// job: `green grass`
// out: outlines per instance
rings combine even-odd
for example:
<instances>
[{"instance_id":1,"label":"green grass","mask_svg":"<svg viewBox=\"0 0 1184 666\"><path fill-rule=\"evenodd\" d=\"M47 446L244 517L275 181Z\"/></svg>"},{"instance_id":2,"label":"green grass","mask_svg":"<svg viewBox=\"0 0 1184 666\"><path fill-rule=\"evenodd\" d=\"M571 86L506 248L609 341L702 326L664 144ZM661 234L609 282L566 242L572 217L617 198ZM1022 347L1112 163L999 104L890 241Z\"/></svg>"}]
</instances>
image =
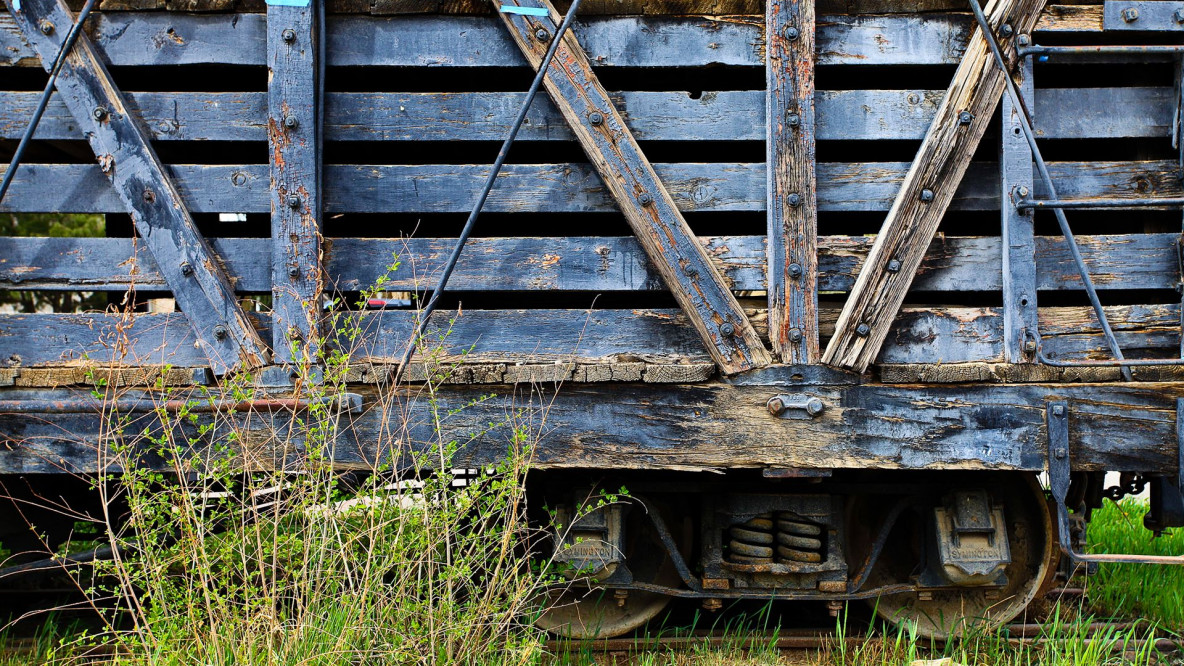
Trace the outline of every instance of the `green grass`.
<instances>
[{"instance_id":1,"label":"green grass","mask_svg":"<svg viewBox=\"0 0 1184 666\"><path fill-rule=\"evenodd\" d=\"M1184 568L1178 566L1123 564L1105 564L1099 566L1097 574L1088 580L1088 593L1092 610L1100 616L1127 619L1147 619L1176 634L1184 634ZM1147 510L1147 502L1129 499L1117 505L1107 501L1102 509L1095 512L1089 527L1089 538L1093 552L1169 555L1184 554L1184 529L1177 529L1156 538L1142 526L1142 519Z\"/></svg>"}]
</instances>

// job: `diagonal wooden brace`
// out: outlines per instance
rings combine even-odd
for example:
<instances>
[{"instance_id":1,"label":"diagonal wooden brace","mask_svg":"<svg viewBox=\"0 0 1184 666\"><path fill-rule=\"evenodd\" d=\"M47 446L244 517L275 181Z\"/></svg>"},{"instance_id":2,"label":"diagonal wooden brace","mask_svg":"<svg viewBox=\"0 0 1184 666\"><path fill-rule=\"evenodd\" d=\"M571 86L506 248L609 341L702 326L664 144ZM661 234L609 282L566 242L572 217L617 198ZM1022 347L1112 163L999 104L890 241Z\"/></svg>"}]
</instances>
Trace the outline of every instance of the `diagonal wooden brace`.
<instances>
[{"instance_id":1,"label":"diagonal wooden brace","mask_svg":"<svg viewBox=\"0 0 1184 666\"><path fill-rule=\"evenodd\" d=\"M880 231L842 311L821 362L861 372L875 359L901 306L922 259L988 125L1005 87L1005 75L995 64L984 36L976 27L951 84ZM1031 32L1043 7L1045 0L991 0L986 13L1012 70L1018 61L1014 46L1015 36Z\"/></svg>"},{"instance_id":2,"label":"diagonal wooden brace","mask_svg":"<svg viewBox=\"0 0 1184 666\"><path fill-rule=\"evenodd\" d=\"M732 374L768 365L772 360L749 320L687 224L591 68L590 61L570 30L563 37L545 78L545 86L628 221L646 253L685 312L723 373ZM561 19L549 0L539 2L549 13L542 17L500 13L502 20L532 66L538 68ZM494 0L495 9L505 3Z\"/></svg>"},{"instance_id":3,"label":"diagonal wooden brace","mask_svg":"<svg viewBox=\"0 0 1184 666\"><path fill-rule=\"evenodd\" d=\"M233 288L204 238L200 235L179 194L148 141L138 121L128 112L121 94L98 53L85 34L80 34L57 79L57 91L87 138L101 167L132 216L141 243L147 247L190 324L214 371L220 374L238 366L253 369L268 363L267 349L236 299ZM7 3L26 40L37 50L44 68L49 69L75 17L63 0L25 0Z\"/></svg>"}]
</instances>

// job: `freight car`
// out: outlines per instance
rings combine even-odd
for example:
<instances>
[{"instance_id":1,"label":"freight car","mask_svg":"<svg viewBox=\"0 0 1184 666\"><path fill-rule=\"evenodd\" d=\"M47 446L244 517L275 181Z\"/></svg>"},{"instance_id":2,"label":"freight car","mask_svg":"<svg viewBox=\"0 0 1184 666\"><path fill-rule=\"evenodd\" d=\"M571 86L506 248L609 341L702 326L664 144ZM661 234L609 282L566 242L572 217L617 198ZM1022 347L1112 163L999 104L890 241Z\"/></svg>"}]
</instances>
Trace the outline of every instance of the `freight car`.
<instances>
[{"instance_id":1,"label":"freight car","mask_svg":"<svg viewBox=\"0 0 1184 666\"><path fill-rule=\"evenodd\" d=\"M697 599L709 610L730 599L873 600L882 615L943 636L965 618L1005 621L1020 614L1066 563L1157 558L1083 554L1083 526L1102 499L1150 487L1149 530L1184 525L1184 366L1181 334L1183 2L1159 0L1047 5L1041 0L992 0L984 7L955 0L584 0L569 31L561 24L570 5L539 0L199 0L101 0L70 49L63 49L84 7L69 0L12 0L0 26L0 127L6 159L14 154L60 51L66 51L47 107L0 206L7 213L105 214L105 238L0 237L0 283L9 290L100 294L131 312L41 312L0 314L0 473L41 480L100 471L103 421L90 408L86 386L97 369L129 385L124 401L146 400L135 373L165 366L168 383L218 387L219 376L249 368L277 402L291 398L290 368L322 334L337 294L360 293L382 277L385 290L441 297L432 321L460 365L438 394L462 467L496 462L504 443L472 437L505 412L505 403L474 398L555 383L530 491L572 522L556 557L589 573L603 592L554 609L541 622L565 635L617 635L643 625L673 598ZM373 383L397 370L413 383L419 358L402 359L418 311L386 300L360 316L363 355L348 387L357 402L334 441L335 462L345 469L372 460L395 406L373 400ZM432 291L537 69L547 90L530 104L513 148L445 289ZM636 501L575 516L581 496L625 484ZM427 417L410 406L408 442L432 439ZM1122 486L1104 488L1105 471L1123 472ZM393 255L415 270L387 271Z\"/></svg>"}]
</instances>

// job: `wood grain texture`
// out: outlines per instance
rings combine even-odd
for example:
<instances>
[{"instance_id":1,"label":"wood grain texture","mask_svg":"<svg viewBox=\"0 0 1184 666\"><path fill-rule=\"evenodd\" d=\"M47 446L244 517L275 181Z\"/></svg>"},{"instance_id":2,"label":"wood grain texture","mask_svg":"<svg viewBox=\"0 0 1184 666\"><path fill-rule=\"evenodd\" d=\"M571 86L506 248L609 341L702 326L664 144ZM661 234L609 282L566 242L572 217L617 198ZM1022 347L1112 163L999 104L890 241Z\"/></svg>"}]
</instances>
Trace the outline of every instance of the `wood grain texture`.
<instances>
[{"instance_id":1,"label":"wood grain texture","mask_svg":"<svg viewBox=\"0 0 1184 666\"><path fill-rule=\"evenodd\" d=\"M321 245L321 182L318 129L317 34L314 6L311 2L303 7L269 5L267 9L268 35L268 114L266 120L270 174L272 301L273 318L272 349L277 362L315 362L321 337L320 322L324 284Z\"/></svg>"},{"instance_id":2,"label":"wood grain texture","mask_svg":"<svg viewBox=\"0 0 1184 666\"><path fill-rule=\"evenodd\" d=\"M685 312L721 371L727 375L769 365L770 356L720 275L692 233L684 218L597 78L587 56L573 35L565 32L546 73L544 84L554 104L558 107L650 259L662 275L664 282ZM538 68L561 19L547 2L551 16L537 19L502 12L502 21L534 68Z\"/></svg>"},{"instance_id":3,"label":"wood grain texture","mask_svg":"<svg viewBox=\"0 0 1184 666\"><path fill-rule=\"evenodd\" d=\"M394 17L330 16L330 66L396 66L487 67L526 66L526 61L491 17L425 16ZM763 21L757 16L739 17L590 17L574 26L595 67L634 67L728 65L764 66ZM266 26L263 14L187 14L154 12L134 13L108 12L93 18L92 37L114 66L185 64L266 64ZM937 14L913 15L819 16L817 54L819 65L909 65L956 64L963 53L973 19L967 14ZM1101 31L1101 6L1061 5L1047 8L1038 26L1043 31ZM37 66L37 52L26 44L9 16L0 13L0 65ZM396 41L400 49L382 47Z\"/></svg>"},{"instance_id":4,"label":"wood grain texture","mask_svg":"<svg viewBox=\"0 0 1184 666\"><path fill-rule=\"evenodd\" d=\"M325 165L325 213L360 212L464 213L488 174L488 165ZM492 212L617 212L617 207L593 167L579 162L541 165L511 164L505 167L485 209ZM77 164L33 164L22 165L0 209L9 212L123 212L123 204L97 166ZM766 210L765 167L764 163L678 163L653 166L681 211L762 211ZM1066 198L1114 198L1169 197L1184 195L1176 160L1120 161L1049 162L1059 193ZM264 213L270 210L269 174L266 165L177 165L166 167L190 211ZM888 211L910 166L904 162L818 163L817 169L819 211ZM954 194L951 210L999 211L998 166L990 163L974 163ZM1036 196L1044 196L1043 186L1037 184Z\"/></svg>"},{"instance_id":5,"label":"wood grain texture","mask_svg":"<svg viewBox=\"0 0 1184 666\"><path fill-rule=\"evenodd\" d=\"M772 350L782 362L801 364L816 363L819 351L817 303L818 296L817 207L815 163L815 89L814 85L815 9L813 0L766 0L766 100L767 232L769 328Z\"/></svg>"},{"instance_id":6,"label":"wood grain texture","mask_svg":"<svg viewBox=\"0 0 1184 666\"><path fill-rule=\"evenodd\" d=\"M101 56L86 36L80 35L57 80L57 91L84 132L99 163L93 169L119 201L118 211L130 213L142 244L148 248L196 334L196 340L212 368L220 374L236 367L255 368L267 363L268 351L244 314L221 267L214 262L210 248L200 235L181 197L134 118L130 114ZM74 17L62 0L29 0L13 15L27 40L42 54L55 54ZM46 20L60 27L46 36L38 26ZM43 57L42 62L50 63L53 57Z\"/></svg>"},{"instance_id":7,"label":"wood grain texture","mask_svg":"<svg viewBox=\"0 0 1184 666\"><path fill-rule=\"evenodd\" d=\"M657 292L666 290L660 276L633 237L471 238L449 284L450 291L516 291ZM168 288L149 253L130 239L0 237L0 285L7 289L121 291L132 285L144 291ZM389 289L417 291L425 287L443 266L454 242L449 238L333 238L324 246L327 279L334 288L346 291L366 291L385 275ZM1078 236L1077 240L1098 290L1173 289L1177 282L1176 233ZM940 292L986 292L1002 290L1000 237L938 237L930 246L914 280L913 291ZM698 238L731 289L749 291L766 290L764 236L712 236ZM269 240L256 238L212 238L211 245L238 293L270 292ZM819 289L834 292L849 291L874 239L863 236L820 236L819 241ZM1043 290L1080 291L1080 279L1064 241L1058 237L1035 237L1036 288ZM402 261L402 269L386 275L396 256Z\"/></svg>"},{"instance_id":8,"label":"wood grain texture","mask_svg":"<svg viewBox=\"0 0 1184 666\"><path fill-rule=\"evenodd\" d=\"M1000 71L991 56L985 37L976 28L946 96L878 235L877 240L840 316L836 335L831 340L821 360L829 365L863 372L874 359L901 304L927 247L953 197L1004 89L1007 72ZM1010 24L1016 34L1029 34L1044 4L1043 0L997 0L988 6L988 20L993 27ZM1013 68L1016 61L1012 38L1001 38L1000 45ZM961 122L958 115L969 112L969 123Z\"/></svg>"},{"instance_id":9,"label":"wood grain texture","mask_svg":"<svg viewBox=\"0 0 1184 666\"><path fill-rule=\"evenodd\" d=\"M1184 394L1179 383L1111 385L1052 384L923 386L873 384L800 388L823 401L826 409L813 420L771 417L764 403L786 385L697 385L629 384L627 388L594 384L568 385L556 394L547 387L523 386L492 391L486 386L451 386L440 391L433 406L450 414L439 433L425 400L379 399L377 391L358 386L366 412L342 417L329 457L341 468L369 469L388 462L395 470L410 466L414 452L430 451L436 435L461 443L453 464L475 468L503 460L513 431L506 423L507 415L547 407L547 427L532 451L534 468L725 470L750 468L1043 470L1047 446L1043 407L1050 398L1068 401L1071 453L1075 470L1142 471L1168 469L1177 462L1174 400ZM95 414L0 414L0 471L6 473L97 472L104 419ZM243 414L232 428L213 429L212 437L234 432L242 436L234 445L248 468L276 469L285 459L283 450L297 450L301 429L290 424L291 414ZM3 399L70 397L78 393L4 389ZM153 413L136 414L128 432L160 432ZM195 432L205 417L173 438L181 443L196 435L198 456L213 442ZM391 442L390 424L399 424L400 442ZM296 433L291 440L276 433Z\"/></svg>"}]
</instances>

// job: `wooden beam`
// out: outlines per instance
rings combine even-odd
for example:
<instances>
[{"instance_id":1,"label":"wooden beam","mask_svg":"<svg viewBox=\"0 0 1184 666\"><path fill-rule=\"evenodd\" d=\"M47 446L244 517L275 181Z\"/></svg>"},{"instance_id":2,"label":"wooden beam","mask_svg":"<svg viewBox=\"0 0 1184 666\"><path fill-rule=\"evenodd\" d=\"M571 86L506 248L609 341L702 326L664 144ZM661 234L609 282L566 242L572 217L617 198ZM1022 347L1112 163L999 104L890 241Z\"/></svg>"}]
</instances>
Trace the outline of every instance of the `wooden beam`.
<instances>
[{"instance_id":1,"label":"wooden beam","mask_svg":"<svg viewBox=\"0 0 1184 666\"><path fill-rule=\"evenodd\" d=\"M315 362L321 335L319 324L324 286L321 251L321 189L317 67L320 56L317 51L318 28L312 3L305 0L303 5L269 3L267 7L269 84L267 127L271 173L272 306L273 310L272 347L276 362Z\"/></svg>"},{"instance_id":2,"label":"wooden beam","mask_svg":"<svg viewBox=\"0 0 1184 666\"><path fill-rule=\"evenodd\" d=\"M1001 180L1002 264L1004 319L1004 347L1008 363L1034 363L1037 330L1037 279L1036 246L1034 234L1034 210L1019 211L1014 204L1025 191L1030 196L1034 189L1033 158L1019 119L1022 110L1015 107L1008 96L1004 95L1001 108L1000 176ZM1033 99L1032 60L1025 60L1017 73L1018 84L1025 99Z\"/></svg>"},{"instance_id":3,"label":"wooden beam","mask_svg":"<svg viewBox=\"0 0 1184 666\"><path fill-rule=\"evenodd\" d=\"M196 340L217 374L236 367L257 368L268 361L266 348L235 298L234 291L195 225L181 197L123 99L101 57L86 35L80 35L57 79L57 91L85 133L102 169L124 208L132 217L141 242L147 247L196 334ZM63 0L28 0L20 4L20 10L9 7L26 40L41 54L41 63L50 65L75 17Z\"/></svg>"},{"instance_id":4,"label":"wooden beam","mask_svg":"<svg viewBox=\"0 0 1184 666\"><path fill-rule=\"evenodd\" d=\"M814 71L815 20L813 0L768 0L766 4L766 72L767 230L769 327L772 349L784 363L816 364L819 351L817 305L817 210L815 160L815 104Z\"/></svg>"},{"instance_id":5,"label":"wooden beam","mask_svg":"<svg viewBox=\"0 0 1184 666\"><path fill-rule=\"evenodd\" d=\"M838 327L823 356L824 364L863 372L875 358L926 250L988 125L1005 86L1006 73L998 70L982 33L976 28L945 98L884 223L866 263L840 315ZM1045 0L997 0L988 6L991 26L1010 26L1008 36L1000 35L1000 44L1013 67L1016 59L1013 43L1015 34L1030 34Z\"/></svg>"},{"instance_id":6,"label":"wooden beam","mask_svg":"<svg viewBox=\"0 0 1184 666\"><path fill-rule=\"evenodd\" d=\"M544 79L549 96L561 112L670 291L683 309L723 373L732 374L768 365L772 360L750 322L699 243L595 74L587 56L572 33L566 32ZM503 23L533 67L538 68L561 19L547 0L542 1L549 11L548 17L533 17L500 12ZM494 0L495 7L501 7L500 0Z\"/></svg>"}]
</instances>

